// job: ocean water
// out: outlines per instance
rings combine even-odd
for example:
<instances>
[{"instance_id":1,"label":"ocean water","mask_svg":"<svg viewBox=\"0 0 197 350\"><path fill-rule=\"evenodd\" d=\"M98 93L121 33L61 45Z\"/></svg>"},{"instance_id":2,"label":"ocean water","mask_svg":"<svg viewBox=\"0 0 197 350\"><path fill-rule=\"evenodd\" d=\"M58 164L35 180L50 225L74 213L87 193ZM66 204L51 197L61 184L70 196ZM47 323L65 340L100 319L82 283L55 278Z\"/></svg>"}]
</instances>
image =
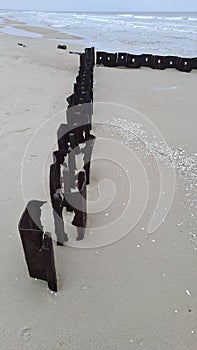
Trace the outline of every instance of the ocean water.
<instances>
[{"instance_id":1,"label":"ocean water","mask_svg":"<svg viewBox=\"0 0 197 350\"><path fill-rule=\"evenodd\" d=\"M82 44L93 45L99 49L113 52L120 51L124 51L137 54L144 53L149 53L165 55L177 55L187 57L197 57L197 12L178 13L172 12L161 13L157 12L151 13L95 13L47 12L25 11L11 11L1 10L0 15L7 18L22 21L32 25L46 26L61 32L66 32L83 37Z\"/></svg>"}]
</instances>

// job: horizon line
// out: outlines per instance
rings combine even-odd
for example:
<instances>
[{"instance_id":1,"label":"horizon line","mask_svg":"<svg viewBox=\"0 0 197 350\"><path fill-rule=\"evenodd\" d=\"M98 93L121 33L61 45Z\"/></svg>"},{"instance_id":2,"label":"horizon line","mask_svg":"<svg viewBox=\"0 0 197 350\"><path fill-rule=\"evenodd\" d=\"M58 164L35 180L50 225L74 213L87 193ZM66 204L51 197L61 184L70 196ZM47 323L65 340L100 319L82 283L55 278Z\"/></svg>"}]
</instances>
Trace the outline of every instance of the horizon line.
<instances>
[{"instance_id":1,"label":"horizon line","mask_svg":"<svg viewBox=\"0 0 197 350\"><path fill-rule=\"evenodd\" d=\"M142 10L129 10L121 11L115 10L117 11L104 10L106 11L96 10L89 11L83 10L68 10L70 11L62 10L47 10L23 9L16 9L4 8L0 8L0 11L24 11L31 12L29 11L40 12L61 12L72 13L70 12L79 13L94 13L92 12L99 13L134 13L138 12L143 13L170 13L174 12L178 13L191 12L196 12L197 14L197 9L195 10L148 10L150 11Z\"/></svg>"}]
</instances>

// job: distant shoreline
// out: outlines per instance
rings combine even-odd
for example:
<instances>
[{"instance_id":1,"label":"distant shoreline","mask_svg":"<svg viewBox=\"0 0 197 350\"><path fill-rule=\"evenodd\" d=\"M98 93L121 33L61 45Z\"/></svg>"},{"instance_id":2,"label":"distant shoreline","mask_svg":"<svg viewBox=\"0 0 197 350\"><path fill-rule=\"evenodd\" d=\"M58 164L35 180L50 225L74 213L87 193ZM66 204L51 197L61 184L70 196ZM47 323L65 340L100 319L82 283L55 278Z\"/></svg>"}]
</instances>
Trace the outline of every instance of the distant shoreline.
<instances>
[{"instance_id":1,"label":"distant shoreline","mask_svg":"<svg viewBox=\"0 0 197 350\"><path fill-rule=\"evenodd\" d=\"M1 22L5 17L8 20L13 20L24 23L31 27L37 27L51 29L57 33L56 36L59 40L67 34L81 43L88 46L95 46L100 50L112 52L122 51L135 54L150 53L157 55L173 55L185 57L197 57L197 30L196 26L197 22L197 12L193 11L165 11L161 12L157 11L134 11L130 12L122 11L104 12L78 11L74 12L66 11L50 11L0 10Z\"/></svg>"}]
</instances>

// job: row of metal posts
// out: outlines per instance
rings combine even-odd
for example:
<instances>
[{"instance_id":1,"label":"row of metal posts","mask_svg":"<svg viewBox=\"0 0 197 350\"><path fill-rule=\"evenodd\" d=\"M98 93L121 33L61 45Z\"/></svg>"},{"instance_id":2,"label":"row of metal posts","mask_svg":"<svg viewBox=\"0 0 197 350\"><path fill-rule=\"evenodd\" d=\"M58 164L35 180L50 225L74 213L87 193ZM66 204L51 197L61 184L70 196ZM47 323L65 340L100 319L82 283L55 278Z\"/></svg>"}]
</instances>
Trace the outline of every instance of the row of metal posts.
<instances>
[{"instance_id":1,"label":"row of metal posts","mask_svg":"<svg viewBox=\"0 0 197 350\"><path fill-rule=\"evenodd\" d=\"M93 103L93 71L95 63L94 48L86 48L84 53L80 54L80 65L79 72L74 85L74 91L72 95L67 98L68 106L66 113L67 117L67 123L60 125L57 132L58 151L53 152L53 163L50 167L50 179L49 177L51 203L53 211L55 231L57 238L57 245L62 246L68 239L67 231L65 232L63 216L63 208L74 213L72 224L77 227L77 240L81 240L84 238L87 219L87 207L86 203L87 195L87 186L90 182L90 174L91 158L95 140L95 136L91 134L92 125ZM18 226L30 277L47 281L49 289L55 292L57 291L57 282L52 238L50 232L44 232L41 220L41 208L45 201L32 200L27 205L20 219ZM76 157L83 156L83 169L78 171L76 164Z\"/></svg>"},{"instance_id":2,"label":"row of metal posts","mask_svg":"<svg viewBox=\"0 0 197 350\"><path fill-rule=\"evenodd\" d=\"M150 67L150 68L163 70L167 68L174 68L180 71L187 72L191 72L192 69L197 69L197 57L191 58L186 58L175 56L166 56L147 54L136 55L123 52L115 53L110 53L101 51L97 51L96 56L96 64L105 66L110 67L118 67L116 66L131 68Z\"/></svg>"}]
</instances>

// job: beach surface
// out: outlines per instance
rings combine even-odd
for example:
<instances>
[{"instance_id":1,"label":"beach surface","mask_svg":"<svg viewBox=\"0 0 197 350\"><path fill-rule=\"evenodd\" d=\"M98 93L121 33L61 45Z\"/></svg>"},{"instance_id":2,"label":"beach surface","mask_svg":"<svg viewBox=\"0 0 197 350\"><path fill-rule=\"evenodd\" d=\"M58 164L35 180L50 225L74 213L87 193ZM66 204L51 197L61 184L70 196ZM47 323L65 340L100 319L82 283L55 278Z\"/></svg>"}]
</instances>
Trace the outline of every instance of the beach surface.
<instances>
[{"instance_id":1,"label":"beach surface","mask_svg":"<svg viewBox=\"0 0 197 350\"><path fill-rule=\"evenodd\" d=\"M28 199L42 199L44 191L36 181L38 173L43 173L45 190L48 185L48 167L52 161L51 151L56 148L56 130L60 123L65 121L66 97L72 93L79 65L79 55L69 55L68 50L81 51L85 48L74 42L76 38L42 28L30 27L17 23L8 24L43 35L43 39L1 34L0 59L1 82L0 97L1 110L0 114L1 180L0 208L1 216L1 246L0 250L1 274L1 323L0 349L13 350L33 349L46 350L66 349L105 350L119 349L124 350L195 350L197 342L197 294L196 271L197 254L195 197L196 193L195 173L196 146L196 70L189 74L173 70L158 71L147 68L136 70L95 67L93 133L97 136L88 195L92 202L101 194L101 202L89 203L91 211L88 220L87 234L83 242L75 242L75 233L71 231L68 245L62 248L54 245L59 291L55 294L48 291L46 283L29 278L17 225ZM56 49L59 39L68 46L66 51ZM39 153L46 159L43 169L39 169ZM50 139L51 145L46 155L44 150ZM45 218L45 225L48 230L53 229ZM17 46L18 41L24 43L26 47ZM150 225L154 210L156 215Z\"/></svg>"}]
</instances>

